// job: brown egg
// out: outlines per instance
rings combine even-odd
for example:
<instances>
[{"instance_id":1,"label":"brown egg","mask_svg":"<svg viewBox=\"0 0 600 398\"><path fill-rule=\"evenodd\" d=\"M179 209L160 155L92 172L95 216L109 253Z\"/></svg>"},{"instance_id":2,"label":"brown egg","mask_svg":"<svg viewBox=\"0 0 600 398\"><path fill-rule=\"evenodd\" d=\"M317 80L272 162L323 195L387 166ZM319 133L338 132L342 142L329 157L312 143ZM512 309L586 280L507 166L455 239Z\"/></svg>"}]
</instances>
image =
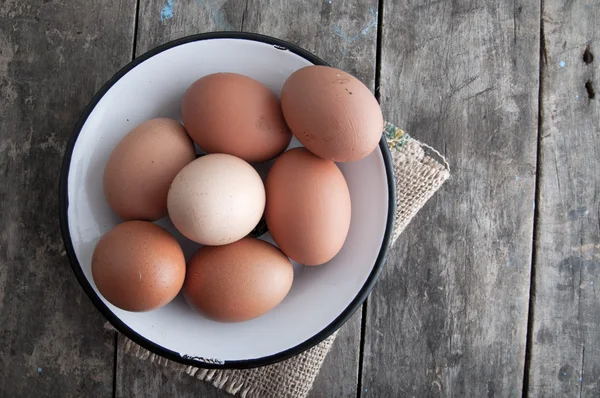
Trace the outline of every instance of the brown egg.
<instances>
[{"instance_id":1,"label":"brown egg","mask_svg":"<svg viewBox=\"0 0 600 398\"><path fill-rule=\"evenodd\" d=\"M269 243L253 238L245 238L234 243L222 246L205 246L198 250L189 261L186 279L183 288L186 299L194 307L212 319L225 322L237 322L249 320L264 314L278 305L290 290L293 279L293 270L290 260L278 249Z\"/></svg>"},{"instance_id":2,"label":"brown egg","mask_svg":"<svg viewBox=\"0 0 600 398\"><path fill-rule=\"evenodd\" d=\"M331 161L320 158L304 148L296 148L286 152L276 160L267 177L266 184L267 200L265 214L265 219L272 237L283 252L293 260L306 265L319 265L331 260L340 250L344 243L349 229L351 216L351 204L349 191L345 179L338 167Z\"/></svg>"},{"instance_id":3,"label":"brown egg","mask_svg":"<svg viewBox=\"0 0 600 398\"><path fill-rule=\"evenodd\" d=\"M377 146L382 136L383 118L378 102L371 92L360 80L341 70L325 66L307 66L293 73L286 81L283 87L281 100L284 117L291 131L305 147L320 157L338 162L345 162L359 160L369 155Z\"/></svg>"},{"instance_id":4,"label":"brown egg","mask_svg":"<svg viewBox=\"0 0 600 398\"><path fill-rule=\"evenodd\" d=\"M166 230L154 224L143 221L129 221L118 225L104 235L96 245L92 258L92 272L94 281L101 294L115 306L128 311L146 311L162 307L176 297L184 282L186 269L184 254L179 244Z\"/></svg>"},{"instance_id":5,"label":"brown egg","mask_svg":"<svg viewBox=\"0 0 600 398\"><path fill-rule=\"evenodd\" d=\"M111 209L123 220L140 220L155 221L167 215L167 196L170 184L181 169L196 158L194 145L182 125L174 120L161 118L147 121L139 125L124 137L114 149L105 167L103 181L105 195Z\"/></svg>"},{"instance_id":6,"label":"brown egg","mask_svg":"<svg viewBox=\"0 0 600 398\"><path fill-rule=\"evenodd\" d=\"M203 77L191 85L184 95L182 103L182 115L184 124L192 139L204 150L209 153L222 153L234 155L249 162L262 162L273 158L285 150L291 140L292 135L284 121L279 100L267 87L255 80L243 75L231 73L217 73Z\"/></svg>"}]
</instances>

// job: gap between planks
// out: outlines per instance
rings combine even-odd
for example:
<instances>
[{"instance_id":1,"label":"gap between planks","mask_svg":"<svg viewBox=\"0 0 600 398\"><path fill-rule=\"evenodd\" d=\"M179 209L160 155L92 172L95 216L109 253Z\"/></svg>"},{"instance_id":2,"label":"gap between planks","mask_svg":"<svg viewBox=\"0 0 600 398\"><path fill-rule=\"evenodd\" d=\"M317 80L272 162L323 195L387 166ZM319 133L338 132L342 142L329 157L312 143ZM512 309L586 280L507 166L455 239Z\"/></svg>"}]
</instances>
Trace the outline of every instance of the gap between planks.
<instances>
[{"instance_id":1,"label":"gap between planks","mask_svg":"<svg viewBox=\"0 0 600 398\"><path fill-rule=\"evenodd\" d=\"M118 368L119 336L119 332L115 330L114 335L114 348L113 371L113 390L112 397L115 398L117 397ZM132 44L131 61L135 60L136 56L137 43L138 25L139 20L140 0L136 0L134 14L135 16L133 26L133 35Z\"/></svg>"},{"instance_id":2,"label":"gap between planks","mask_svg":"<svg viewBox=\"0 0 600 398\"><path fill-rule=\"evenodd\" d=\"M545 39L543 15L544 0L540 0L540 19L539 42L539 54L538 67L539 71L538 80L538 118L537 141L536 153L535 196L535 205L533 221L532 246L532 250L530 272L530 280L528 310L526 341L523 376L522 395L523 398L528 397L529 385L529 379L533 341L534 317L534 313L536 289L536 271L535 266L537 258L537 251L535 243L538 239L539 233L539 222L540 213L539 208L541 188L541 170L540 163L543 122L542 102L543 96L543 71L546 61Z\"/></svg>"},{"instance_id":3,"label":"gap between planks","mask_svg":"<svg viewBox=\"0 0 600 398\"><path fill-rule=\"evenodd\" d=\"M377 26L376 49L374 93L378 103L380 103L381 67L382 41L382 36L384 9L384 0L379 0L378 3ZM356 397L359 398L362 396L362 380L363 372L364 352L366 340L367 314L368 296L362 306L361 327L359 345L359 356L356 389Z\"/></svg>"}]
</instances>

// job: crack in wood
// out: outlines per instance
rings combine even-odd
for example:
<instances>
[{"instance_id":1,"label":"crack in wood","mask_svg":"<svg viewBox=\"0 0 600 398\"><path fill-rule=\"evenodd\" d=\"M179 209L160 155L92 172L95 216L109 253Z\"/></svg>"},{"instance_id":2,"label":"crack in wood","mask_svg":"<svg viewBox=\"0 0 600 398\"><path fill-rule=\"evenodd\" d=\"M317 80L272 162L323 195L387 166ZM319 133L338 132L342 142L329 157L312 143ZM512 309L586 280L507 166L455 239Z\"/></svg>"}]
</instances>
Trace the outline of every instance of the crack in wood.
<instances>
[{"instance_id":1,"label":"crack in wood","mask_svg":"<svg viewBox=\"0 0 600 398\"><path fill-rule=\"evenodd\" d=\"M591 64L592 63L594 59L594 55L593 54L590 50L588 44L588 47L587 45L583 54L583 62L587 65Z\"/></svg>"},{"instance_id":2,"label":"crack in wood","mask_svg":"<svg viewBox=\"0 0 600 398\"><path fill-rule=\"evenodd\" d=\"M593 81L589 80L585 82L585 88L587 92L588 98L589 99L591 100L595 98L595 91Z\"/></svg>"}]
</instances>

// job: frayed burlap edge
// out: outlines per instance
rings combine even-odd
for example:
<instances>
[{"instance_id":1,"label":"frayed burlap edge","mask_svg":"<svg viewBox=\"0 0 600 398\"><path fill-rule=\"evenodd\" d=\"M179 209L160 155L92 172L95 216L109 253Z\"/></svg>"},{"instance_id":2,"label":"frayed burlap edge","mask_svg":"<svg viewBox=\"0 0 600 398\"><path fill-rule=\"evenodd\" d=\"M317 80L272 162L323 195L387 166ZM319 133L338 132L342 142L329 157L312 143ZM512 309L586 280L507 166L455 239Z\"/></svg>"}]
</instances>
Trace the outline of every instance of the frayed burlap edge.
<instances>
[{"instance_id":1,"label":"frayed burlap edge","mask_svg":"<svg viewBox=\"0 0 600 398\"><path fill-rule=\"evenodd\" d=\"M318 345L290 359L271 365L252 369L236 370L224 370L206 369L183 365L154 354L138 345L124 336L119 334L119 349L124 352L150 362L173 369L209 383L231 394L244 398L303 398L307 396L336 336L336 332ZM449 166L445 159L434 149L410 137L402 130L387 122L383 133L387 139L392 157L396 182L396 220L392 242L394 242L417 212L438 189L449 176ZM105 328L114 330L108 322Z\"/></svg>"},{"instance_id":2,"label":"frayed burlap edge","mask_svg":"<svg viewBox=\"0 0 600 398\"><path fill-rule=\"evenodd\" d=\"M414 216L439 188L450 177L450 167L445 158L435 149L412 138L401 129L388 122L384 129L384 135L387 139L394 167L394 173L396 185L396 215L395 228L392 240L392 245Z\"/></svg>"}]
</instances>

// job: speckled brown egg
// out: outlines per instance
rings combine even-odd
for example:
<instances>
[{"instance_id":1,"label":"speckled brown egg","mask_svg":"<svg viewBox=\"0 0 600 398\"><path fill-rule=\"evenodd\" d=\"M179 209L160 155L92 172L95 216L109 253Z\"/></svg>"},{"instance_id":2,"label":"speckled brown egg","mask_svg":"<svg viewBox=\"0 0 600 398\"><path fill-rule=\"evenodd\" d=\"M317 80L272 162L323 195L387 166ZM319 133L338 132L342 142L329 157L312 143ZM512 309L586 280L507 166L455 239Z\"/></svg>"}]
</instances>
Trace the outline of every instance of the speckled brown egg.
<instances>
[{"instance_id":1,"label":"speckled brown egg","mask_svg":"<svg viewBox=\"0 0 600 398\"><path fill-rule=\"evenodd\" d=\"M222 153L234 155L249 162L262 162L273 158L285 150L291 140L292 135L285 123L278 97L263 84L249 77L233 73L216 73L201 78L191 85L185 93L182 102L182 115L184 124L192 139L204 150L209 153Z\"/></svg>"},{"instance_id":2,"label":"speckled brown egg","mask_svg":"<svg viewBox=\"0 0 600 398\"><path fill-rule=\"evenodd\" d=\"M293 279L293 270L291 262L279 249L267 242L253 238L245 238L231 244L217 247L205 246L199 249L189 261L184 288L184 295L190 304L211 319L226 322L237 322L249 320L262 315L274 308L284 299L291 287Z\"/></svg>"},{"instance_id":3,"label":"speckled brown egg","mask_svg":"<svg viewBox=\"0 0 600 398\"><path fill-rule=\"evenodd\" d=\"M377 146L382 136L383 118L378 102L371 92L360 80L341 70L325 66L307 66L293 73L284 83L281 100L284 117L291 131L306 148L322 158L339 162L356 161L369 155Z\"/></svg>"},{"instance_id":4,"label":"speckled brown egg","mask_svg":"<svg viewBox=\"0 0 600 398\"><path fill-rule=\"evenodd\" d=\"M147 311L161 307L169 303L181 289L185 278L186 266L183 252L177 241L164 229L152 223L144 221L127 221L114 227L99 239L92 256L92 273L95 284L104 298L117 307L129 311Z\"/></svg>"},{"instance_id":5,"label":"speckled brown egg","mask_svg":"<svg viewBox=\"0 0 600 398\"><path fill-rule=\"evenodd\" d=\"M196 158L194 144L181 124L174 120L163 118L157 118L142 123L125 136L113 150L105 167L103 181L105 196L111 209L123 220L140 220L155 221L167 215L167 196L170 184L181 169Z\"/></svg>"},{"instance_id":6,"label":"speckled brown egg","mask_svg":"<svg viewBox=\"0 0 600 398\"><path fill-rule=\"evenodd\" d=\"M277 159L269 172L266 182L267 202L265 212L265 219L272 237L281 250L293 260L306 265L319 265L328 262L341 250L349 230L351 215L351 204L349 191L343 175L334 162L320 158L304 148L296 148L286 152Z\"/></svg>"}]
</instances>

